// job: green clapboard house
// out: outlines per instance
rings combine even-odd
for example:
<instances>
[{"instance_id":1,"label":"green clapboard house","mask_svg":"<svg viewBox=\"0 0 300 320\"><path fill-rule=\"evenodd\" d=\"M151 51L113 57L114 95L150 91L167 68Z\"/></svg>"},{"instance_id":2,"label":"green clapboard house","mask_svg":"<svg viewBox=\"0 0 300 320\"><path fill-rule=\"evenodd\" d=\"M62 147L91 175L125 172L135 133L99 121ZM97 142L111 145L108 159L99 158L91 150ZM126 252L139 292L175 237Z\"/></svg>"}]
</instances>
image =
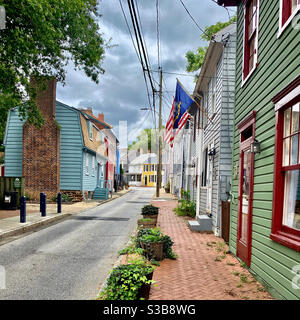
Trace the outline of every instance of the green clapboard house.
<instances>
[{"instance_id":1,"label":"green clapboard house","mask_svg":"<svg viewBox=\"0 0 300 320\"><path fill-rule=\"evenodd\" d=\"M269 288L270 293L276 298L300 300L300 111L300 0L294 0L217 0L221 6L237 6L236 86L235 93L233 151L230 250L247 265L252 273Z\"/></svg>"}]
</instances>

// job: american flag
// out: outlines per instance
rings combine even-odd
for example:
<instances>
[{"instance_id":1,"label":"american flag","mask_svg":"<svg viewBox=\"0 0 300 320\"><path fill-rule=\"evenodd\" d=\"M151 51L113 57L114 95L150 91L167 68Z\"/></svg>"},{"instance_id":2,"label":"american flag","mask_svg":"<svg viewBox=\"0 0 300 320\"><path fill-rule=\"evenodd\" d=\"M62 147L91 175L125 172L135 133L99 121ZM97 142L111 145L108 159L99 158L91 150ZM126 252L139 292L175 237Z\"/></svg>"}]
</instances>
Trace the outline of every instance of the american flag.
<instances>
[{"instance_id":1,"label":"american flag","mask_svg":"<svg viewBox=\"0 0 300 320\"><path fill-rule=\"evenodd\" d=\"M170 113L166 126L164 136L164 141L167 143L171 144L171 147L173 147L173 143L172 143L174 139L173 130L174 119L174 115L175 99L174 99Z\"/></svg>"}]
</instances>

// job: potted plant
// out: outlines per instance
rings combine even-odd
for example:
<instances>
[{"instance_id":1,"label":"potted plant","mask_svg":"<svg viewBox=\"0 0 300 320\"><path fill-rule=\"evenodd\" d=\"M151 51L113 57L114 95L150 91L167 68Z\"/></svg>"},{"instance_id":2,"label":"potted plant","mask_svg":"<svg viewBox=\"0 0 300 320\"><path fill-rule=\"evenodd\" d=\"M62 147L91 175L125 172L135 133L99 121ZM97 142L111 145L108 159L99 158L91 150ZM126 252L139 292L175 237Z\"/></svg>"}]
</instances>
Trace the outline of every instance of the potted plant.
<instances>
[{"instance_id":1,"label":"potted plant","mask_svg":"<svg viewBox=\"0 0 300 320\"><path fill-rule=\"evenodd\" d=\"M153 283L152 278L154 267L145 264L135 263L131 264L124 264L117 267L112 270L108 279L106 287L103 289L99 296L100 299L105 300L137 300L143 298L143 299L147 298L147 294L149 296L150 285Z\"/></svg>"},{"instance_id":2,"label":"potted plant","mask_svg":"<svg viewBox=\"0 0 300 320\"><path fill-rule=\"evenodd\" d=\"M142 208L142 214L144 219L146 218L150 218L155 220L157 223L157 217L159 212L157 207L151 205L147 205Z\"/></svg>"},{"instance_id":3,"label":"potted plant","mask_svg":"<svg viewBox=\"0 0 300 320\"><path fill-rule=\"evenodd\" d=\"M144 219L139 219L137 223L140 228L154 228L156 225L156 221L157 223L156 219L146 218L142 218Z\"/></svg>"},{"instance_id":4,"label":"potted plant","mask_svg":"<svg viewBox=\"0 0 300 320\"><path fill-rule=\"evenodd\" d=\"M165 258L169 258L174 259L177 257L173 252L171 248L173 244L169 236L165 235L158 229L141 229L138 233L136 239L136 245L140 247L144 250L144 255L150 260L155 260L159 261Z\"/></svg>"}]
</instances>

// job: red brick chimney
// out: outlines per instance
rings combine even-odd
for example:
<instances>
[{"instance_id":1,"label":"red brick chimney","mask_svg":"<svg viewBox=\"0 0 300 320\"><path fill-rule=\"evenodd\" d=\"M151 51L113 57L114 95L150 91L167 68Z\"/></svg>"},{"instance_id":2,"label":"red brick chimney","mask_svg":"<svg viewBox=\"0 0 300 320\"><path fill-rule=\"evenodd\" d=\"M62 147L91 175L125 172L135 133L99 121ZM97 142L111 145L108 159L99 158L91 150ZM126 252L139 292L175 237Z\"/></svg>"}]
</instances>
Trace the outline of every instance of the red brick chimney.
<instances>
[{"instance_id":1,"label":"red brick chimney","mask_svg":"<svg viewBox=\"0 0 300 320\"><path fill-rule=\"evenodd\" d=\"M48 199L54 196L59 192L60 174L60 130L55 120L56 98L56 79L52 78L45 79L46 87L45 91L38 91L37 96L37 107L41 112L45 120L45 122L42 128L38 128L26 122L23 127L23 175L25 179L25 192L36 198L40 192L45 192ZM30 80L33 87L38 87L37 79L34 78Z\"/></svg>"},{"instance_id":2,"label":"red brick chimney","mask_svg":"<svg viewBox=\"0 0 300 320\"><path fill-rule=\"evenodd\" d=\"M104 114L103 113L99 113L98 116L98 120L104 122Z\"/></svg>"}]
</instances>

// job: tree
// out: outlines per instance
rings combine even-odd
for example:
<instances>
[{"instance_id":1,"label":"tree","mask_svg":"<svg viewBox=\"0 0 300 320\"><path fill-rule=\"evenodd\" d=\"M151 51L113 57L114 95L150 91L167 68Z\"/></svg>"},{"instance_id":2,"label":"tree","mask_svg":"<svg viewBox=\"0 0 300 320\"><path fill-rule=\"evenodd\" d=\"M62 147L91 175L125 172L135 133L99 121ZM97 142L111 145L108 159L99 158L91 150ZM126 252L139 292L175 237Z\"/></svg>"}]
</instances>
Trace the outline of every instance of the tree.
<instances>
[{"instance_id":1,"label":"tree","mask_svg":"<svg viewBox=\"0 0 300 320\"><path fill-rule=\"evenodd\" d=\"M128 147L128 150L137 150L142 149L145 153L149 150L155 154L158 149L158 130L150 129L152 128L147 128L142 131L137 138L137 140L132 142ZM165 126L162 126L162 130L164 130ZM164 146L164 142L163 140L163 144Z\"/></svg>"},{"instance_id":2,"label":"tree","mask_svg":"<svg viewBox=\"0 0 300 320\"><path fill-rule=\"evenodd\" d=\"M64 84L66 73L66 67L71 59L74 63L75 69L81 69L94 82L98 83L100 74L104 73L102 66L105 48L109 45L103 41L98 22L100 15L97 11L98 0L13 0L9 1L0 0L0 5L4 7L6 12L6 28L0 31L0 92L1 120L0 129L2 130L6 117L8 109L17 106L21 117L38 126L42 125L43 119L37 108L35 100L37 90L30 87L30 76L52 76Z\"/></svg>"},{"instance_id":3,"label":"tree","mask_svg":"<svg viewBox=\"0 0 300 320\"><path fill-rule=\"evenodd\" d=\"M197 52L188 51L186 54L187 64L186 71L189 72L193 72L197 71L202 67L207 49L208 47L206 46L204 47L198 47L196 51ZM232 17L229 21L224 23L222 22L218 22L214 25L209 26L205 28L204 33L202 33L201 38L202 40L207 41L211 41L216 33L220 31L226 27L234 22L236 22L236 16ZM195 83L197 80L199 75L195 75Z\"/></svg>"}]
</instances>

